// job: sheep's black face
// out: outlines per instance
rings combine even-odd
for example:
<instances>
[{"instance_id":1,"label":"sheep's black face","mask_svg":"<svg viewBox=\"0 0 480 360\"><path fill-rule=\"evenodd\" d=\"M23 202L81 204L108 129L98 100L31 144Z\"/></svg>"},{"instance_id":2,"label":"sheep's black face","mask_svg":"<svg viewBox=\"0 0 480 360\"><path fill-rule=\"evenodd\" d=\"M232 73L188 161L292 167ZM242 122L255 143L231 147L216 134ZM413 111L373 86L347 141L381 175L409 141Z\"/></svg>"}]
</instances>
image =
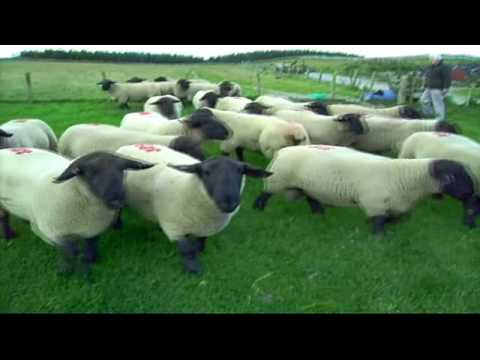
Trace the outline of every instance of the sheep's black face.
<instances>
[{"instance_id":1,"label":"sheep's black face","mask_svg":"<svg viewBox=\"0 0 480 360\"><path fill-rule=\"evenodd\" d=\"M419 119L422 117L421 113L412 107L408 106L404 106L399 109L399 114L401 118L410 119Z\"/></svg>"},{"instance_id":2,"label":"sheep's black face","mask_svg":"<svg viewBox=\"0 0 480 360\"><path fill-rule=\"evenodd\" d=\"M435 129L435 130L439 132L443 132L457 134L461 134L461 131L458 125L450 123L446 121L440 121L437 125Z\"/></svg>"},{"instance_id":3,"label":"sheep's black face","mask_svg":"<svg viewBox=\"0 0 480 360\"><path fill-rule=\"evenodd\" d=\"M134 77L132 78L128 80L127 79L127 83L139 83L144 81L145 80L147 79L143 79L138 77Z\"/></svg>"},{"instance_id":4,"label":"sheep's black face","mask_svg":"<svg viewBox=\"0 0 480 360\"><path fill-rule=\"evenodd\" d=\"M225 125L224 125L214 116L213 112L208 109L201 109L196 111L191 115L189 119L183 121L190 128L194 130L198 130L202 135L202 137L206 139L217 140L226 140L229 136L229 132Z\"/></svg>"},{"instance_id":5,"label":"sheep's black face","mask_svg":"<svg viewBox=\"0 0 480 360\"><path fill-rule=\"evenodd\" d=\"M122 208L125 204L126 194L124 186L124 170L138 170L147 169L155 165L140 162L124 158L105 152L94 152L79 158L74 161L54 182L58 184L77 176L84 181L90 190L95 196L103 201L107 207L114 210Z\"/></svg>"},{"instance_id":6,"label":"sheep's black face","mask_svg":"<svg viewBox=\"0 0 480 360\"><path fill-rule=\"evenodd\" d=\"M261 115L265 113L265 112L269 107L266 106L260 103L255 102L251 102L244 107L243 112L249 113L252 114L256 114Z\"/></svg>"},{"instance_id":7,"label":"sheep's black face","mask_svg":"<svg viewBox=\"0 0 480 360\"><path fill-rule=\"evenodd\" d=\"M184 153L193 157L201 161L206 158L201 145L200 142L195 141L191 138L186 136L179 136L173 140L169 147L174 150Z\"/></svg>"},{"instance_id":8,"label":"sheep's black face","mask_svg":"<svg viewBox=\"0 0 480 360\"><path fill-rule=\"evenodd\" d=\"M260 178L269 177L272 173L259 168L254 167L248 164L225 157L218 157L209 159L205 161L191 165L168 165L177 170L195 174L200 178L207 193L221 212L226 213L231 213L235 211L240 204L243 180L244 175Z\"/></svg>"},{"instance_id":9,"label":"sheep's black face","mask_svg":"<svg viewBox=\"0 0 480 360\"><path fill-rule=\"evenodd\" d=\"M233 85L231 82L227 81L223 81L219 86L220 92L220 96L223 97L228 96L233 89Z\"/></svg>"},{"instance_id":10,"label":"sheep's black face","mask_svg":"<svg viewBox=\"0 0 480 360\"><path fill-rule=\"evenodd\" d=\"M3 139L6 138L13 136L13 134L7 132L1 129L0 130L0 149L2 149L6 147L5 142Z\"/></svg>"},{"instance_id":11,"label":"sheep's black face","mask_svg":"<svg viewBox=\"0 0 480 360\"><path fill-rule=\"evenodd\" d=\"M443 160L437 160L432 163L431 172L432 177L440 183L441 192L451 196L456 199L464 201L473 196L475 191L474 182L472 178L463 165L455 161Z\"/></svg>"},{"instance_id":12,"label":"sheep's black face","mask_svg":"<svg viewBox=\"0 0 480 360\"><path fill-rule=\"evenodd\" d=\"M111 86L116 83L115 81L107 80L103 80L100 82L96 84L98 85L102 85L102 89L103 91L107 91L110 90Z\"/></svg>"},{"instance_id":13,"label":"sheep's black face","mask_svg":"<svg viewBox=\"0 0 480 360\"><path fill-rule=\"evenodd\" d=\"M177 85L179 86L181 90L186 91L189 89L191 82L191 81L185 79L181 79L177 81Z\"/></svg>"},{"instance_id":14,"label":"sheep's black face","mask_svg":"<svg viewBox=\"0 0 480 360\"><path fill-rule=\"evenodd\" d=\"M368 131L367 130L361 120L362 116L363 115L357 114L344 114L346 115L341 115L337 117L334 121L345 123L348 127L351 132L357 135L361 135L366 133Z\"/></svg>"},{"instance_id":15,"label":"sheep's black face","mask_svg":"<svg viewBox=\"0 0 480 360\"><path fill-rule=\"evenodd\" d=\"M180 101L181 100L167 96L161 98L157 101L151 104L157 105L160 111L160 113L169 119L174 119L176 118L175 105L176 103L180 103Z\"/></svg>"},{"instance_id":16,"label":"sheep's black face","mask_svg":"<svg viewBox=\"0 0 480 360\"><path fill-rule=\"evenodd\" d=\"M323 103L318 101L314 101L314 102L309 103L306 107L311 111L317 114L322 115L329 115L328 109L326 105Z\"/></svg>"},{"instance_id":17,"label":"sheep's black face","mask_svg":"<svg viewBox=\"0 0 480 360\"><path fill-rule=\"evenodd\" d=\"M215 108L215 107L220 96L212 91L208 91L200 100L200 101L204 101L206 105L206 107Z\"/></svg>"}]
</instances>

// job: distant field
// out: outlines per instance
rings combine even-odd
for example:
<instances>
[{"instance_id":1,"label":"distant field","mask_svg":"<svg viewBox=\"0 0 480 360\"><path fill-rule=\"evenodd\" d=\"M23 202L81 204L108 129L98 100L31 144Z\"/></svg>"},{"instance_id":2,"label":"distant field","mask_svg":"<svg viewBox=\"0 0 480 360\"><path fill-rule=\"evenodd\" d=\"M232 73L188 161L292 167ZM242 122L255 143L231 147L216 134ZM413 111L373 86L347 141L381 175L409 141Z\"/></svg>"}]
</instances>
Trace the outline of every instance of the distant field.
<instances>
[{"instance_id":1,"label":"distant field","mask_svg":"<svg viewBox=\"0 0 480 360\"><path fill-rule=\"evenodd\" d=\"M94 268L94 284L87 284L80 278L66 280L56 277L56 252L33 234L28 226L16 218L12 223L21 236L10 244L0 241L0 312L173 313L422 313L476 313L480 311L480 291L478 287L480 259L479 230L468 230L461 225L461 205L449 199L443 201L425 200L401 222L388 228L386 236L380 239L370 235L370 225L360 210L328 208L325 217L311 215L306 203L288 203L281 197L274 198L264 214L252 210L252 203L262 189L261 181L248 179L242 201L242 208L225 230L209 240L206 253L200 257L206 273L201 278L183 274L176 250L155 224L147 222L131 211L126 211L124 231L110 231L101 238L100 250L103 261ZM132 76L152 78L162 75L180 77L192 70L200 77L215 81L229 79L240 82L250 95L255 93L252 66L224 65L167 66L23 62L0 62L0 122L15 118L34 117L47 121L59 137L68 126L78 123L101 122L118 125L125 112L112 103L95 85L104 70L112 79L125 80ZM265 77L265 87L272 90L305 93L329 90L328 86L299 78L276 80L272 74ZM480 141L479 106L464 108L451 105L448 117L462 126L465 133ZM30 70L34 83L34 96L43 102L25 105L24 74ZM247 162L264 167L269 163L260 154L246 152ZM208 144L207 149L211 155L219 155L218 144ZM133 104L131 111L141 110L141 104Z\"/></svg>"}]
</instances>

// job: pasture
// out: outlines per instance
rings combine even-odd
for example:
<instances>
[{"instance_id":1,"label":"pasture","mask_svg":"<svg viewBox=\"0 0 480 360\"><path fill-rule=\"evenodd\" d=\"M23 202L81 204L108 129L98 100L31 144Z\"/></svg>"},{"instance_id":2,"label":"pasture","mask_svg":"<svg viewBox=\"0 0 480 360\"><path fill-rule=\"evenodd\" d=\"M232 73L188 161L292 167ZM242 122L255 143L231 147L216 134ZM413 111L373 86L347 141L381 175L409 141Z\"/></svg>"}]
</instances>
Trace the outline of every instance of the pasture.
<instances>
[{"instance_id":1,"label":"pasture","mask_svg":"<svg viewBox=\"0 0 480 360\"><path fill-rule=\"evenodd\" d=\"M101 237L100 248L101 262L93 268L94 281L90 284L77 276L67 280L56 274L57 252L34 235L27 224L14 217L12 224L20 236L11 242L0 241L0 313L307 313L476 313L480 311L480 254L479 229L468 230L461 223L461 205L448 198L441 201L430 199L423 201L399 223L388 227L385 237L374 237L365 216L359 209L327 208L325 216L311 214L306 202L288 202L276 196L263 214L253 210L252 203L263 187L260 180L248 178L239 212L224 231L209 239L206 251L200 258L205 271L200 277L182 273L180 256L155 223L148 222L127 208L123 231L110 230ZM95 85L104 70L111 79L126 80L134 75L151 79L161 75L181 77L192 71L199 77L216 82L226 79L240 82L247 96L255 96L254 67L245 65L147 65L0 61L0 121L28 117L39 118L50 124L59 137L66 128L77 123L104 123L118 125L126 111L120 109ZM263 76L263 89L299 93L328 91L328 85L301 78L276 79L273 74ZM448 119L460 125L466 135L480 141L480 107L476 105L466 108L449 105ZM32 74L34 103L26 104L24 74L29 70ZM262 155L246 151L246 161L265 168L269 163ZM206 148L210 155L219 155L218 145L211 143ZM338 91L346 95L354 90L338 86ZM131 104L131 111L142 110L142 104Z\"/></svg>"}]
</instances>

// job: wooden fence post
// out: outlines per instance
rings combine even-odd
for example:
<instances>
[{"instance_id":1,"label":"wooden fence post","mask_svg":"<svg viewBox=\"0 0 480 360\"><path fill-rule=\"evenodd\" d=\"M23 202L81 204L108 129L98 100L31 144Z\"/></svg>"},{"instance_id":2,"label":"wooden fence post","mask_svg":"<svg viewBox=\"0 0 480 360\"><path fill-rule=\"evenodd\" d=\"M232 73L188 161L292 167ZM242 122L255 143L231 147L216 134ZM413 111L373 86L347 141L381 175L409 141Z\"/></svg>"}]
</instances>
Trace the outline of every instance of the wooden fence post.
<instances>
[{"instance_id":1,"label":"wooden fence post","mask_svg":"<svg viewBox=\"0 0 480 360\"><path fill-rule=\"evenodd\" d=\"M105 80L106 80L106 76L105 72L101 72L102 79Z\"/></svg>"},{"instance_id":2,"label":"wooden fence post","mask_svg":"<svg viewBox=\"0 0 480 360\"><path fill-rule=\"evenodd\" d=\"M376 72L374 71L371 76L369 90L369 92L373 92L372 91L375 85L376 76Z\"/></svg>"},{"instance_id":3,"label":"wooden fence post","mask_svg":"<svg viewBox=\"0 0 480 360\"><path fill-rule=\"evenodd\" d=\"M258 95L262 95L262 90L261 77L262 71L259 69L257 69L256 74L256 87L257 93Z\"/></svg>"},{"instance_id":4,"label":"wooden fence post","mask_svg":"<svg viewBox=\"0 0 480 360\"><path fill-rule=\"evenodd\" d=\"M355 87L357 83L358 79L359 71L357 68L354 72L353 77L352 86Z\"/></svg>"},{"instance_id":5,"label":"wooden fence post","mask_svg":"<svg viewBox=\"0 0 480 360\"><path fill-rule=\"evenodd\" d=\"M474 83L472 83L470 89L469 88L469 93L465 103L466 108L467 107L469 107L471 102L474 86Z\"/></svg>"},{"instance_id":6,"label":"wooden fence post","mask_svg":"<svg viewBox=\"0 0 480 360\"><path fill-rule=\"evenodd\" d=\"M406 100L408 88L408 77L407 75L403 75L401 78L398 97L397 103L398 105L402 105L406 104Z\"/></svg>"},{"instance_id":7,"label":"wooden fence post","mask_svg":"<svg viewBox=\"0 0 480 360\"><path fill-rule=\"evenodd\" d=\"M413 104L413 99L415 92L417 84L417 77L414 75L412 75L411 80L411 86L408 103L411 104Z\"/></svg>"},{"instance_id":8,"label":"wooden fence post","mask_svg":"<svg viewBox=\"0 0 480 360\"><path fill-rule=\"evenodd\" d=\"M27 98L30 103L33 101L32 89L31 76L30 72L27 72L25 75L26 82L27 88Z\"/></svg>"},{"instance_id":9,"label":"wooden fence post","mask_svg":"<svg viewBox=\"0 0 480 360\"><path fill-rule=\"evenodd\" d=\"M336 96L336 87L337 71L335 71L332 78L331 87L331 99L334 100Z\"/></svg>"}]
</instances>

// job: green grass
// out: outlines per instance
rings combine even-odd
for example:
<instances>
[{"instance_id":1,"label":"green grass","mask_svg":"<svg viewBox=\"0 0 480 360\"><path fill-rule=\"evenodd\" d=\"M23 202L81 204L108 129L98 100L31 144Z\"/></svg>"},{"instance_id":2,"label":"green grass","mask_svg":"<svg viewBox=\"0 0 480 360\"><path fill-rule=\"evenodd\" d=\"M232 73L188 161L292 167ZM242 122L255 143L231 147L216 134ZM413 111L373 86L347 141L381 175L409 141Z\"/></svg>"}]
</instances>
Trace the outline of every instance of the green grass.
<instances>
[{"instance_id":1,"label":"green grass","mask_svg":"<svg viewBox=\"0 0 480 360\"><path fill-rule=\"evenodd\" d=\"M78 277L66 280L56 275L57 254L54 249L33 235L28 225L15 218L12 223L21 236L9 244L0 240L0 312L163 313L367 313L479 312L480 253L479 230L468 230L461 225L461 205L449 199L443 201L425 200L400 223L389 227L385 238L374 237L363 213L359 209L328 208L325 217L311 215L305 202L287 203L281 196L273 198L264 214L252 210L252 203L262 189L261 181L248 179L240 211L224 231L208 240L206 253L200 257L206 273L201 278L184 274L175 248L156 225L127 210L124 229L120 232L110 231L103 235L100 246L102 262L94 267L94 284L88 284ZM47 121L59 136L69 126L76 123L101 122L118 124L125 112L119 109L92 85L102 69L117 76L154 76L186 73L186 68L179 66L172 67L96 64L10 64L12 70L17 66L18 73L28 69L51 85L43 94L48 98L66 100L28 104L13 101L16 97L8 95L9 102L0 102L0 121L21 117L36 117ZM480 141L480 129L478 125L479 107L462 108L449 106L449 118L459 123L466 134ZM226 77L248 86L248 71L232 66L208 66L194 68L198 75L217 81ZM294 88L303 89L301 78L269 82L273 90L290 91ZM269 163L259 154L246 152L249 163L264 167ZM0 78L13 86L1 90L11 94L16 88L8 79L15 77L3 69ZM56 87L63 75L69 79L62 91ZM215 145L209 145L207 150L213 155L220 153ZM134 104L131 111L140 110L141 104ZM81 69L84 75L72 73Z\"/></svg>"}]
</instances>

